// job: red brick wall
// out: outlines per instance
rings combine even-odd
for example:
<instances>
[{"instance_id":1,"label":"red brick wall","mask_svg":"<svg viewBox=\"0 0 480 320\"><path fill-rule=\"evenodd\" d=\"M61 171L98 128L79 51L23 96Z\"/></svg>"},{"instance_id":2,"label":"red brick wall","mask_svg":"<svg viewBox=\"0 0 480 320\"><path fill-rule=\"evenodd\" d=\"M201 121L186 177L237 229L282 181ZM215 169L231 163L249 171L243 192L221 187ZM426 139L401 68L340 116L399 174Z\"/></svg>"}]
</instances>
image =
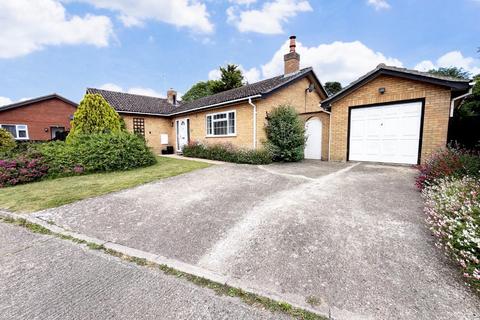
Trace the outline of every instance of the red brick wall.
<instances>
[{"instance_id":1,"label":"red brick wall","mask_svg":"<svg viewBox=\"0 0 480 320\"><path fill-rule=\"evenodd\" d=\"M20 124L28 126L28 134L30 140L50 140L51 136L50 127L64 127L67 132L70 128L70 117L76 110L77 108L57 98L53 98L51 99L16 108L0 112L0 124ZM45 128L48 128L48 132L45 132Z\"/></svg>"}]
</instances>

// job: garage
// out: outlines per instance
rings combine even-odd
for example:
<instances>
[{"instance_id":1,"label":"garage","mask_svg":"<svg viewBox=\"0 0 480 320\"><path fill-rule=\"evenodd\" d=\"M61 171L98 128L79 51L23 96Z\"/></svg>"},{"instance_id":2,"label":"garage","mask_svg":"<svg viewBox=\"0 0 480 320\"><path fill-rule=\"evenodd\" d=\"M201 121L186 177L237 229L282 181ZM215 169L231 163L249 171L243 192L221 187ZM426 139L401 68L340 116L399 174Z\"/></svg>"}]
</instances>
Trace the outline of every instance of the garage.
<instances>
[{"instance_id":1,"label":"garage","mask_svg":"<svg viewBox=\"0 0 480 320\"><path fill-rule=\"evenodd\" d=\"M413 165L425 162L429 157L447 144L450 115L453 111L455 99L462 97L470 88L469 80L451 78L413 70L380 64L375 69L356 80L340 91L321 102L321 107L330 114L329 147L329 159L333 161L362 161Z\"/></svg>"},{"instance_id":2,"label":"garage","mask_svg":"<svg viewBox=\"0 0 480 320\"><path fill-rule=\"evenodd\" d=\"M414 102L396 103L373 106L368 106L354 107L350 108L349 160L358 161L366 161L405 164L418 164L420 146L423 103L422 101L416 101Z\"/></svg>"}]
</instances>

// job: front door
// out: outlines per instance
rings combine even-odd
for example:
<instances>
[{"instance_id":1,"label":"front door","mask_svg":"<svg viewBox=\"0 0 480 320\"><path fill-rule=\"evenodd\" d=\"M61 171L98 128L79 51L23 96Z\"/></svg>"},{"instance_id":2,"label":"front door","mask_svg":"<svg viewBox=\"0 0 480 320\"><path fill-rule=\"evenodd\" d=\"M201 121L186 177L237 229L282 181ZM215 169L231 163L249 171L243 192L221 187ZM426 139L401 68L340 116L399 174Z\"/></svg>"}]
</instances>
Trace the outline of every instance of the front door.
<instances>
[{"instance_id":1,"label":"front door","mask_svg":"<svg viewBox=\"0 0 480 320\"><path fill-rule=\"evenodd\" d=\"M177 146L177 151L180 152L182 151L184 146L188 144L189 140L189 119L185 118L186 119L182 119L176 120L176 126Z\"/></svg>"}]
</instances>

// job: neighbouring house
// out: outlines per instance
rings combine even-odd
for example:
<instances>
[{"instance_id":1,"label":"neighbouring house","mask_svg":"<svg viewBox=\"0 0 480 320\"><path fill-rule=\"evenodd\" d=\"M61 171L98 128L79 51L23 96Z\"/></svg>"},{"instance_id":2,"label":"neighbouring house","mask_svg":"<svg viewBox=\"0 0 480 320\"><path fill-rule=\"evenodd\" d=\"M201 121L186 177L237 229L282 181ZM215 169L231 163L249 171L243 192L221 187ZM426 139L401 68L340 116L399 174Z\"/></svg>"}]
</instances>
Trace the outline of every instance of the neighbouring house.
<instances>
[{"instance_id":1,"label":"neighbouring house","mask_svg":"<svg viewBox=\"0 0 480 320\"><path fill-rule=\"evenodd\" d=\"M264 128L270 111L279 105L286 104L293 106L305 122L307 139L304 158L343 161L349 160L409 164L417 164L436 149L446 145L449 119L452 99L469 90L469 81L431 75L427 73L382 65L357 80L338 93L329 97L312 68L300 69L300 56L296 51L296 41L293 35L290 39L290 52L284 56L284 74L189 102L183 103L177 99L175 90L168 90L166 99L89 88L86 93L96 93L102 95L124 119L129 130L138 134L144 135L149 145L158 152L170 144L179 153L187 143L194 141L205 143L230 143L241 148L259 148L266 139Z\"/></svg>"},{"instance_id":2,"label":"neighbouring house","mask_svg":"<svg viewBox=\"0 0 480 320\"><path fill-rule=\"evenodd\" d=\"M0 127L10 132L17 141L46 141L58 138L70 130L70 122L78 106L75 102L69 100L57 94L52 94L7 105L0 106Z\"/></svg>"}]
</instances>

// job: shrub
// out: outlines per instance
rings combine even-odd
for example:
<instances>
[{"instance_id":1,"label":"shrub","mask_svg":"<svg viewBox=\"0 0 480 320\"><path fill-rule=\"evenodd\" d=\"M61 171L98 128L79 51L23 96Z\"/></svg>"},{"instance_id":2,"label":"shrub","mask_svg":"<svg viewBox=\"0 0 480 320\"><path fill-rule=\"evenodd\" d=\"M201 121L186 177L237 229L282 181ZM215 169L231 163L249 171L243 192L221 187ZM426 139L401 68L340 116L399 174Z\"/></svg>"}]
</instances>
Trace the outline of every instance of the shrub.
<instances>
[{"instance_id":1,"label":"shrub","mask_svg":"<svg viewBox=\"0 0 480 320\"><path fill-rule=\"evenodd\" d=\"M98 133L120 133L122 124L118 114L100 94L86 94L80 103L74 115L74 118L71 122L71 129L66 142L70 142L78 136L82 135Z\"/></svg>"},{"instance_id":2,"label":"shrub","mask_svg":"<svg viewBox=\"0 0 480 320\"><path fill-rule=\"evenodd\" d=\"M4 129L0 128L0 153L6 153L10 151L16 147L16 143L11 133Z\"/></svg>"},{"instance_id":3,"label":"shrub","mask_svg":"<svg viewBox=\"0 0 480 320\"><path fill-rule=\"evenodd\" d=\"M251 149L239 149L230 144L219 144L207 145L196 143L192 143L183 147L183 155L187 157L192 157L236 163L245 164L267 164L272 162L272 157L268 150L264 149L255 150Z\"/></svg>"},{"instance_id":4,"label":"shrub","mask_svg":"<svg viewBox=\"0 0 480 320\"><path fill-rule=\"evenodd\" d=\"M426 186L435 183L435 179L440 179L447 176L460 177L467 175L475 177L480 177L480 155L474 152L454 147L450 147L440 150L431 155L422 165L418 166L420 172L416 178L416 186L421 190Z\"/></svg>"},{"instance_id":5,"label":"shrub","mask_svg":"<svg viewBox=\"0 0 480 320\"><path fill-rule=\"evenodd\" d=\"M137 135L126 132L119 133L81 135L72 140L68 143L58 141L49 143L41 147L41 151L50 166L49 174L53 176L73 174L77 174L85 172L99 172L121 170L128 170L134 168L147 166L156 163L156 159L154 155L146 145L145 140Z\"/></svg>"},{"instance_id":6,"label":"shrub","mask_svg":"<svg viewBox=\"0 0 480 320\"><path fill-rule=\"evenodd\" d=\"M46 176L49 168L42 157L37 155L33 157L23 155L12 159L8 159L0 160L0 187L11 186L38 180Z\"/></svg>"},{"instance_id":7,"label":"shrub","mask_svg":"<svg viewBox=\"0 0 480 320\"><path fill-rule=\"evenodd\" d=\"M480 292L480 180L466 176L462 178L447 177L438 180L435 184L427 186L424 190L422 194L426 202L426 206L425 211L427 215L427 221L430 225L431 229L438 240L437 245L445 249L456 261L462 267L464 277L467 278L475 289Z\"/></svg>"},{"instance_id":8,"label":"shrub","mask_svg":"<svg viewBox=\"0 0 480 320\"><path fill-rule=\"evenodd\" d=\"M266 144L267 147L273 155L273 160L278 161L282 161L293 162L302 160L304 157L305 133L303 124L294 108L286 105L282 105L273 110L269 116L268 122L266 128L267 141Z\"/></svg>"}]
</instances>

